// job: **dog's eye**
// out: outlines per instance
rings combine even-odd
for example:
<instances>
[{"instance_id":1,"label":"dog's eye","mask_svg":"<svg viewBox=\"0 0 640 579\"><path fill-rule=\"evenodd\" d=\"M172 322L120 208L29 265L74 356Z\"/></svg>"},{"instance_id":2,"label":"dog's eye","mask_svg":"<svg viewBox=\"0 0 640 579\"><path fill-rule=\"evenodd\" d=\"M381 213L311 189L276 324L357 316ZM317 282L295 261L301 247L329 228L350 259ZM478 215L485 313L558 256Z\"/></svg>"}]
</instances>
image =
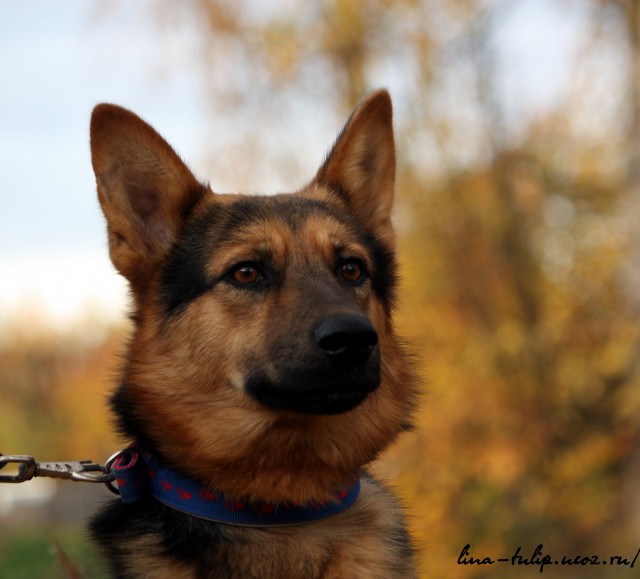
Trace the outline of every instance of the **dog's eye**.
<instances>
[{"instance_id":1,"label":"dog's eye","mask_svg":"<svg viewBox=\"0 0 640 579\"><path fill-rule=\"evenodd\" d=\"M364 265L360 260L352 258L344 261L339 268L339 273L343 280L353 284L358 284L364 281L366 273L365 270Z\"/></svg>"},{"instance_id":2,"label":"dog's eye","mask_svg":"<svg viewBox=\"0 0 640 579\"><path fill-rule=\"evenodd\" d=\"M263 276L258 267L250 263L244 263L238 265L231 270L229 274L230 279L234 282L241 285L249 285L254 284L262 280Z\"/></svg>"}]
</instances>

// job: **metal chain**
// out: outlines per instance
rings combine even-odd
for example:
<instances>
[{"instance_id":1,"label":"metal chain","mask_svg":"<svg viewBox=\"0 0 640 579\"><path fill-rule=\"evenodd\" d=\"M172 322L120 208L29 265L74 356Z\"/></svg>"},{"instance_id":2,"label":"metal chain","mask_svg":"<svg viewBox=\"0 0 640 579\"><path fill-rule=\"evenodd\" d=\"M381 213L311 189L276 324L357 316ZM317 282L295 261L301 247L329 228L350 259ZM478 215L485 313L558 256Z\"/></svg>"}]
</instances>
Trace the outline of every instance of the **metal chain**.
<instances>
[{"instance_id":1,"label":"metal chain","mask_svg":"<svg viewBox=\"0 0 640 579\"><path fill-rule=\"evenodd\" d=\"M43 477L70 480L77 482L103 483L114 493L119 494L117 488L112 484L115 479L115 475L111 468L116 459L121 455L122 451L118 451L107 460L104 466L89 460L85 460L58 462L37 462L33 456L25 455L4 455L0 452L0 470L10 464L18 465L18 470L16 474L0 475L0 483L20 483L28 481L35 477Z\"/></svg>"}]
</instances>

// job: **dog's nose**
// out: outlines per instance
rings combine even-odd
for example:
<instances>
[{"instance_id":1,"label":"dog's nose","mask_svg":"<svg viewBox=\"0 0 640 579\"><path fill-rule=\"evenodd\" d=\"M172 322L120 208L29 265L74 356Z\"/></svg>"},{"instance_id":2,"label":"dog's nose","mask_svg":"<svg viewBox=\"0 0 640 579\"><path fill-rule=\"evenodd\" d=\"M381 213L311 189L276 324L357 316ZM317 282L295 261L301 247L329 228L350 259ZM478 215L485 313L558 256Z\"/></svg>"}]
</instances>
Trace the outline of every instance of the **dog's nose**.
<instances>
[{"instance_id":1,"label":"dog's nose","mask_svg":"<svg viewBox=\"0 0 640 579\"><path fill-rule=\"evenodd\" d=\"M352 314L340 314L328 318L319 324L313 332L313 338L317 347L333 361L347 365L362 363L368 359L378 342L378 336L373 326L366 316Z\"/></svg>"}]
</instances>

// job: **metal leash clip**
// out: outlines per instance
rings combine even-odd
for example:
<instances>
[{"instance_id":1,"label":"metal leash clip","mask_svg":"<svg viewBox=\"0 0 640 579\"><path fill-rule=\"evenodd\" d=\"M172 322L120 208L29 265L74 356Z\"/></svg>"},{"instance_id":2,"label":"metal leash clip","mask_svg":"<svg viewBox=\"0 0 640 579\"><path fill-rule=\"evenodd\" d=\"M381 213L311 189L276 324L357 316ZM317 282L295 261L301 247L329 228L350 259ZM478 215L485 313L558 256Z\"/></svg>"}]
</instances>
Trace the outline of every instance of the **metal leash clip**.
<instances>
[{"instance_id":1,"label":"metal leash clip","mask_svg":"<svg viewBox=\"0 0 640 579\"><path fill-rule=\"evenodd\" d=\"M0 455L0 470L10 464L19 465L16 474L0 475L0 483L20 483L28 481L35 477L43 477L63 479L82 482L105 483L113 492L117 491L111 484L115 479L115 475L111 470L111 465L120 453L116 454L108 460L105 466L100 465L90 460L67 461L61 462L37 462L34 457L26 455Z\"/></svg>"}]
</instances>

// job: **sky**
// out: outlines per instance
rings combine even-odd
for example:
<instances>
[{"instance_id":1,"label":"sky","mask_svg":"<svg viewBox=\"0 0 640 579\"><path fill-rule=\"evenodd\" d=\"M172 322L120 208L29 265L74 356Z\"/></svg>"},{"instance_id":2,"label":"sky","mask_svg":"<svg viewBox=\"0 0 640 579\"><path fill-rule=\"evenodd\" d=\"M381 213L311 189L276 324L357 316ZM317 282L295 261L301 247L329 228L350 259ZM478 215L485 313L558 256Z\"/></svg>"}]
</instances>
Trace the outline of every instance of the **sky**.
<instances>
[{"instance_id":1,"label":"sky","mask_svg":"<svg viewBox=\"0 0 640 579\"><path fill-rule=\"evenodd\" d=\"M95 11L98 4L79 0L51 1L0 2L0 75L3 80L0 95L0 279L0 323L19 312L42 317L61 325L78 316L112 316L123 310L126 298L125 285L110 265L106 249L105 228L95 193L95 184L91 168L88 135L90 114L94 105L102 101L115 102L144 113L145 117L164 131L185 157L194 157L188 134L196 132L198 107L189 78L182 74L160 79L153 66L147 37L136 35L133 22L102 19Z\"/></svg>"},{"instance_id":2,"label":"sky","mask_svg":"<svg viewBox=\"0 0 640 579\"><path fill-rule=\"evenodd\" d=\"M163 42L137 13L121 11L117 17L100 14L102 2L25 0L18 2L0 2L0 157L0 326L19 316L64 327L78 319L117 319L126 308L126 286L108 261L104 222L97 202L89 152L88 129L91 110L98 102L114 102L136 111L163 134L202 180L209 178L197 164L202 157L197 148L203 137L199 120L203 107L196 79L178 66L164 71L163 64L177 62L180 56L163 54ZM514 115L524 94L529 109L545 108L563 87L563 69L576 38L572 20L563 19L551 0L518 0L498 39L504 70L502 91L514 102ZM180 51L180 41L172 43L171 51ZM218 144L232 135L218 134ZM527 74L516 74L525 62Z\"/></svg>"}]
</instances>

